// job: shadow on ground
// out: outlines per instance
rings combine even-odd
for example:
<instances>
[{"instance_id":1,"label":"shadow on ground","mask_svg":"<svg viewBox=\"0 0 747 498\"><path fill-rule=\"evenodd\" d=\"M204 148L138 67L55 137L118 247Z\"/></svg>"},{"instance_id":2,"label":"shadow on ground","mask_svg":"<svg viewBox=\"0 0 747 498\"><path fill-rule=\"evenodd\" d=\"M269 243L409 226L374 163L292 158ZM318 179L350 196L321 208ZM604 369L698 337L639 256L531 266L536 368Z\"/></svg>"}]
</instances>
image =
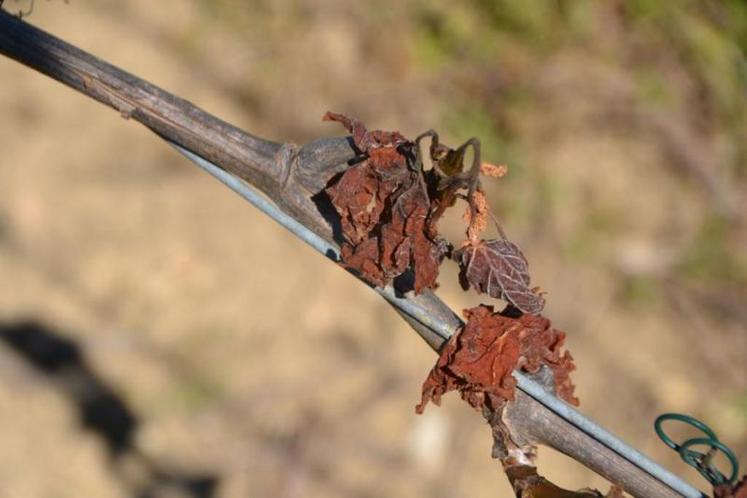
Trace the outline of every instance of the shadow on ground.
<instances>
[{"instance_id":1,"label":"shadow on ground","mask_svg":"<svg viewBox=\"0 0 747 498\"><path fill-rule=\"evenodd\" d=\"M37 321L21 321L12 323L0 323L0 343L12 350L30 366L47 379L50 386L61 393L76 408L82 428L101 439L106 448L111 470L133 497L142 498L154 498L165 495L189 498L211 498L215 496L218 480L216 476L207 474L190 474L169 468L168 464L153 461L136 446L135 438L140 422L137 416L111 386L101 381L94 370L90 367L82 350L77 344L63 333Z\"/></svg>"}]
</instances>

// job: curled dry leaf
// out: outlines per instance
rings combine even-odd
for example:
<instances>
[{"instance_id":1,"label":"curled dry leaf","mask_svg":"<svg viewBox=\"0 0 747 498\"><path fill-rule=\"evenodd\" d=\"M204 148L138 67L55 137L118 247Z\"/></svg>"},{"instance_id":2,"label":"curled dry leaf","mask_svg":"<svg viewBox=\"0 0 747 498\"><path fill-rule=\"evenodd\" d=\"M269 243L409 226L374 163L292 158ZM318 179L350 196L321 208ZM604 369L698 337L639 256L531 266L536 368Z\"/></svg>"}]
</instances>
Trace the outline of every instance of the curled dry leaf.
<instances>
[{"instance_id":1,"label":"curled dry leaf","mask_svg":"<svg viewBox=\"0 0 747 498\"><path fill-rule=\"evenodd\" d=\"M348 169L335 184L328 188L327 192L340 217L341 227L346 239L351 245L356 246L360 244L368 238L370 233L379 222L385 206L385 201L396 189L400 184L395 181L385 182L380 180L379 176L371 163L365 162ZM396 158L388 163L395 166Z\"/></svg>"},{"instance_id":2,"label":"curled dry leaf","mask_svg":"<svg viewBox=\"0 0 747 498\"><path fill-rule=\"evenodd\" d=\"M517 498L623 498L623 494L622 489L613 485L607 495L602 495L599 491L587 488L576 491L565 490L554 484L544 477L538 474L536 468L528 465L516 465L506 467L505 470Z\"/></svg>"},{"instance_id":3,"label":"curled dry leaf","mask_svg":"<svg viewBox=\"0 0 747 498\"><path fill-rule=\"evenodd\" d=\"M342 231L347 241L354 245L358 244L369 238L371 233L390 213L386 211L391 199L411 187L413 183L408 170L406 158L394 148L380 148L370 151L368 159L346 170L335 184L329 187L326 191L341 218ZM418 200L427 206L427 198Z\"/></svg>"},{"instance_id":4,"label":"curled dry leaf","mask_svg":"<svg viewBox=\"0 0 747 498\"><path fill-rule=\"evenodd\" d=\"M411 265L414 270L414 289L417 294L424 289L435 287L442 255L438 245L426 237L429 209L427 198L419 184L415 183L409 189L398 196L392 209L391 220L382 227L380 241L380 262L382 267L390 269L389 273L392 277L401 274Z\"/></svg>"},{"instance_id":5,"label":"curled dry leaf","mask_svg":"<svg viewBox=\"0 0 747 498\"><path fill-rule=\"evenodd\" d=\"M499 239L468 241L466 245L454 253L454 258L460 266L460 282L465 290L473 286L479 293L486 293L495 298L505 300L524 313L536 314L541 312L544 307L545 301L541 294L535 289L529 287L530 279L527 260L517 245L507 240Z\"/></svg>"},{"instance_id":6,"label":"curled dry leaf","mask_svg":"<svg viewBox=\"0 0 747 498\"><path fill-rule=\"evenodd\" d=\"M436 286L439 265L444 256L430 223L431 205L419 170L413 167L412 143L397 132L369 131L358 121L339 114L327 113L323 119L341 122L352 135L356 147L365 156L363 161L348 169L326 191L341 220L341 226L344 239L341 250L343 265L356 272L369 283L383 287L410 268L414 274L413 287L416 293Z\"/></svg>"},{"instance_id":7,"label":"curled dry leaf","mask_svg":"<svg viewBox=\"0 0 747 498\"><path fill-rule=\"evenodd\" d=\"M570 378L570 373L576 368L569 350L563 351L566 334L562 331L553 328L550 320L540 315L534 315L524 314L517 319L524 327L521 333L521 354L516 368L528 373L536 373L543 366L548 366L553 373L555 392L558 397L575 406L579 406L579 401L574 394L575 387Z\"/></svg>"},{"instance_id":8,"label":"curled dry leaf","mask_svg":"<svg viewBox=\"0 0 747 498\"><path fill-rule=\"evenodd\" d=\"M497 410L506 399L512 399L516 382L511 373L518 362L520 352L519 335L508 329L516 322L504 317L492 319L492 307L483 306L463 311L468 320L464 328L450 339L442 350L439 358L423 385L421 402L416 408L416 413L422 413L429 400L440 406L440 397L447 392L454 390L460 391L462 398L475 408L479 409L486 405L493 410Z\"/></svg>"},{"instance_id":9,"label":"curled dry leaf","mask_svg":"<svg viewBox=\"0 0 747 498\"><path fill-rule=\"evenodd\" d=\"M575 367L569 352L561 352L565 334L553 328L549 320L537 315L524 315L514 318L493 311L491 306L482 305L464 311L467 322L464 328L452 337L444 347L436 364L423 384L421 403L416 408L416 412L421 414L429 400L439 405L441 396L449 391L458 390L464 400L477 409L487 408L492 411L498 410L506 400L513 400L516 382L511 372L517 368L530 373L536 372L544 365L548 366L554 374L556 395L577 406L578 400L573 396L574 387L570 379L570 373Z\"/></svg>"},{"instance_id":10,"label":"curled dry leaf","mask_svg":"<svg viewBox=\"0 0 747 498\"><path fill-rule=\"evenodd\" d=\"M397 131L391 132L378 130L368 131L363 123L356 119L337 113L328 112L322 117L323 121L334 121L339 122L351 133L354 143L361 153L367 153L374 148L383 147L394 147L409 142L406 138Z\"/></svg>"},{"instance_id":11,"label":"curled dry leaf","mask_svg":"<svg viewBox=\"0 0 747 498\"><path fill-rule=\"evenodd\" d=\"M483 162L480 165L480 173L487 176L498 178L504 177L508 170L507 166L503 165L497 165L489 163Z\"/></svg>"},{"instance_id":12,"label":"curled dry leaf","mask_svg":"<svg viewBox=\"0 0 747 498\"><path fill-rule=\"evenodd\" d=\"M476 243L487 228L489 215L489 207L485 193L481 187L477 187L473 194L472 205L468 206L463 217L468 224L467 232L467 237L470 242Z\"/></svg>"}]
</instances>

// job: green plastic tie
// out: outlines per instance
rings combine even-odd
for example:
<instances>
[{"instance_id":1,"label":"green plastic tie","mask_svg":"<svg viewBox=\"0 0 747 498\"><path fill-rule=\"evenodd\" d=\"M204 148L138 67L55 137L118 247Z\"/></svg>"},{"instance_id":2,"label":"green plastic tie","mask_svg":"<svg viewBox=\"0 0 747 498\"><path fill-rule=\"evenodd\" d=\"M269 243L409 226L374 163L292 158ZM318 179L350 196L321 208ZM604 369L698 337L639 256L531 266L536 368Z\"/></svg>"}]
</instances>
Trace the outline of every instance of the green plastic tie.
<instances>
[{"instance_id":1,"label":"green plastic tie","mask_svg":"<svg viewBox=\"0 0 747 498\"><path fill-rule=\"evenodd\" d=\"M737 479L739 467L738 461L734 452L720 441L713 430L705 424L691 416L675 413L666 413L656 418L654 425L655 431L661 440L668 446L678 452L683 461L693 467L708 481L714 486L725 484L733 484ZM689 439L680 444L675 443L664 431L662 425L666 420L675 420L694 427L706 435L708 437L697 437ZM732 470L729 479L711 464L712 460L719 451L723 453L729 461ZM705 454L690 448L695 446L706 446L710 448Z\"/></svg>"}]
</instances>

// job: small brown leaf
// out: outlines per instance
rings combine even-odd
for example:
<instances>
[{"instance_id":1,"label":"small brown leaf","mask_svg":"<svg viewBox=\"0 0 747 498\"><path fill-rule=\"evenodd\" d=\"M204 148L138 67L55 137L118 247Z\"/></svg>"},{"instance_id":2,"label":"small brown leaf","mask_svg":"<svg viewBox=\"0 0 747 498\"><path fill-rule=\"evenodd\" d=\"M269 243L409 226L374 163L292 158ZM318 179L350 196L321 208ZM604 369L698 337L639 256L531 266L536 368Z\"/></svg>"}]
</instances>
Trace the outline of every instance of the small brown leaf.
<instances>
[{"instance_id":1,"label":"small brown leaf","mask_svg":"<svg viewBox=\"0 0 747 498\"><path fill-rule=\"evenodd\" d=\"M453 255L460 266L460 280L465 291L471 286L481 293L486 293L497 299L504 299L523 312L536 314L541 312L544 307L544 298L529 287L530 279L527 261L518 246L507 240L500 239L482 240L468 244Z\"/></svg>"},{"instance_id":2,"label":"small brown leaf","mask_svg":"<svg viewBox=\"0 0 747 498\"><path fill-rule=\"evenodd\" d=\"M481 187L477 187L473 194L472 201L472 205L468 206L463 217L468 224L467 233L468 240L472 243L477 243L480 236L484 233L487 228L489 215L489 207L485 193ZM474 211L474 220L473 218Z\"/></svg>"},{"instance_id":3,"label":"small brown leaf","mask_svg":"<svg viewBox=\"0 0 747 498\"><path fill-rule=\"evenodd\" d=\"M508 171L507 165L497 165L489 163L483 162L480 165L480 173L484 175L492 177L499 178L503 177Z\"/></svg>"},{"instance_id":4,"label":"small brown leaf","mask_svg":"<svg viewBox=\"0 0 747 498\"><path fill-rule=\"evenodd\" d=\"M380 147L396 147L409 141L397 131L389 132L378 130L368 131L365 126L359 120L337 113L327 112L322 119L324 121L333 121L340 122L351 134L356 147L363 153L367 153L372 149Z\"/></svg>"}]
</instances>

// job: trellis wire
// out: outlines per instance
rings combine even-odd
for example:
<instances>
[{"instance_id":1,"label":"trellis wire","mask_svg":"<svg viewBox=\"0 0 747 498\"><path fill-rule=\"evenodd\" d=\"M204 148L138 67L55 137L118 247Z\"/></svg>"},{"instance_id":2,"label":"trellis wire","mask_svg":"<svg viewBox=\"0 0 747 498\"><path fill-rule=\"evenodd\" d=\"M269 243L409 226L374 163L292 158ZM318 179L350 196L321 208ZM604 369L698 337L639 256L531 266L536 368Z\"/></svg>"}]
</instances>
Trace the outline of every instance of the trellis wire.
<instances>
[{"instance_id":1,"label":"trellis wire","mask_svg":"<svg viewBox=\"0 0 747 498\"><path fill-rule=\"evenodd\" d=\"M690 498L706 498L705 494L627 444L564 402L547 391L538 383L516 370L513 375L517 378L517 385L520 389L563 419L685 497ZM319 252L335 262L339 262L339 254L336 248L280 209L251 186L213 163L173 142L165 140L173 147L191 161L214 177ZM436 319L422 306L405 298L397 297L391 287L373 289L398 309L421 323L445 340L449 339L456 331L440 320Z\"/></svg>"}]
</instances>

